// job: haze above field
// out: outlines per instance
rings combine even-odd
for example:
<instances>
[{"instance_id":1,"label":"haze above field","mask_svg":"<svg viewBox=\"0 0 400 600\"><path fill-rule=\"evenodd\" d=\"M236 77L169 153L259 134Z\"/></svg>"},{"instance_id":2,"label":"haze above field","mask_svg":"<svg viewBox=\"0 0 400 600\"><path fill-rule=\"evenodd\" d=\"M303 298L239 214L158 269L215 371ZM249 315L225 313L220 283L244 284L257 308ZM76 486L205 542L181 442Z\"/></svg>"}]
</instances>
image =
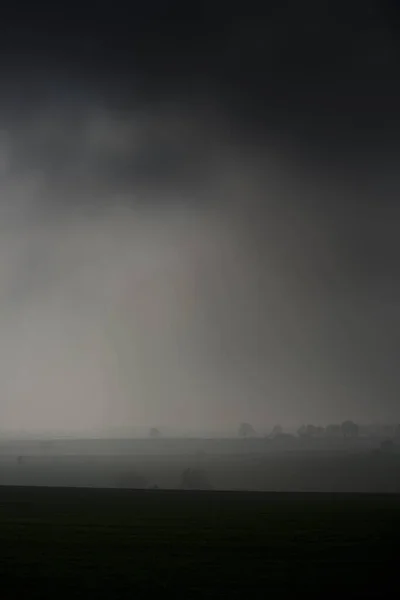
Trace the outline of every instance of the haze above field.
<instances>
[{"instance_id":1,"label":"haze above field","mask_svg":"<svg viewBox=\"0 0 400 600\"><path fill-rule=\"evenodd\" d=\"M0 170L0 431L9 436L63 435L124 437L156 426L175 435L235 435L240 422L247 421L263 432L278 422L287 427L354 420L399 423L399 204L399 75L398 12L383 3L299 3L292 1L257 19L234 2L227 13L206 2L193 7L179 2L134 8L130 16L108 10L72 15L66 8L62 26L51 12L6 16L1 26Z\"/></svg>"}]
</instances>

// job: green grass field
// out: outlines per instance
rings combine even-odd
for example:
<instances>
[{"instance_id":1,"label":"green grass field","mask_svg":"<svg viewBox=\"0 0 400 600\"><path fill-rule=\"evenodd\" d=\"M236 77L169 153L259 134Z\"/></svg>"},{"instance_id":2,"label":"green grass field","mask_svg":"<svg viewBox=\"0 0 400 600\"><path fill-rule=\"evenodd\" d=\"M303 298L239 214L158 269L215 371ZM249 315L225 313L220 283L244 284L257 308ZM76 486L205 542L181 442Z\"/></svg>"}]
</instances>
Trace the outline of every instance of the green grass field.
<instances>
[{"instance_id":1,"label":"green grass field","mask_svg":"<svg viewBox=\"0 0 400 600\"><path fill-rule=\"evenodd\" d=\"M400 496L207 492L142 491L47 488L5 488L0 488L0 563L2 598L128 598L147 597L153 593L185 598L267 598L273 593L285 597L295 594L316 597L337 595L341 598L386 598L391 585L397 587L397 575L400 562Z\"/></svg>"}]
</instances>

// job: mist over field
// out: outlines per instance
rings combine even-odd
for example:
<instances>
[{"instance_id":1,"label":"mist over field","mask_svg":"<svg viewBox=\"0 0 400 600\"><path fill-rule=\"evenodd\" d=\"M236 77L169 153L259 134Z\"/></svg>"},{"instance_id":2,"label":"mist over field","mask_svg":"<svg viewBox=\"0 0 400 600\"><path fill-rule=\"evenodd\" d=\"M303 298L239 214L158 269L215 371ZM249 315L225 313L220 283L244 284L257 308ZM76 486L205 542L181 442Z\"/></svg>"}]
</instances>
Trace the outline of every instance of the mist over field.
<instances>
[{"instance_id":1,"label":"mist over field","mask_svg":"<svg viewBox=\"0 0 400 600\"><path fill-rule=\"evenodd\" d=\"M183 432L232 431L243 418L268 425L278 422L293 426L307 420L322 423L341 418L397 420L395 360L397 284L390 279L394 266L389 255L397 250L396 205L378 203L378 193L367 180L363 186L311 165L291 148L284 152L267 142L262 149L240 143L240 135L233 140L222 117L181 113L180 106L121 118L110 110L99 110L87 101L77 108L52 104L33 113L24 125L4 124L0 258L1 298L1 420L3 432L120 436L155 425ZM379 239L379 254L363 273L365 245ZM365 203L367 207L348 214L345 203Z\"/></svg>"},{"instance_id":2,"label":"mist over field","mask_svg":"<svg viewBox=\"0 0 400 600\"><path fill-rule=\"evenodd\" d=\"M326 424L350 419L360 423L397 423L399 419L397 358L399 318L398 153L397 80L393 75L398 58L394 12L374 5L349 9L338 3L328 9L311 2L302 8L275 8L258 20L233 5L231 14L215 11L211 26L209 8L200 9L196 19L179 2L167 9L158 4L137 11L135 24L99 11L94 24L85 13L77 20L65 13L66 36L55 22L41 36L40 17L33 15L29 33L25 21L4 31L3 91L0 103L0 429L3 436L133 437L156 427L177 435L229 435L245 420L264 432L277 423L297 429L302 423Z\"/></svg>"}]
</instances>

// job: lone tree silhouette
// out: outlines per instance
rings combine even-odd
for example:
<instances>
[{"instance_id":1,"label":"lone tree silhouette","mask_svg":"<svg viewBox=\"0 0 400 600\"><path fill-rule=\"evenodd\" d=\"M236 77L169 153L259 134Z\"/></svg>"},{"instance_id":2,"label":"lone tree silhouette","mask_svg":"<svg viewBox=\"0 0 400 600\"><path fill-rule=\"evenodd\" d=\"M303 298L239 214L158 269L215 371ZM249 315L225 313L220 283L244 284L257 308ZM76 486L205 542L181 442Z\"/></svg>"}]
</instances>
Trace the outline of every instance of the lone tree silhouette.
<instances>
[{"instance_id":1,"label":"lone tree silhouette","mask_svg":"<svg viewBox=\"0 0 400 600\"><path fill-rule=\"evenodd\" d=\"M243 422L239 427L239 428L238 432L240 437L246 438L250 437L254 437L256 434L255 430L251 424Z\"/></svg>"}]
</instances>

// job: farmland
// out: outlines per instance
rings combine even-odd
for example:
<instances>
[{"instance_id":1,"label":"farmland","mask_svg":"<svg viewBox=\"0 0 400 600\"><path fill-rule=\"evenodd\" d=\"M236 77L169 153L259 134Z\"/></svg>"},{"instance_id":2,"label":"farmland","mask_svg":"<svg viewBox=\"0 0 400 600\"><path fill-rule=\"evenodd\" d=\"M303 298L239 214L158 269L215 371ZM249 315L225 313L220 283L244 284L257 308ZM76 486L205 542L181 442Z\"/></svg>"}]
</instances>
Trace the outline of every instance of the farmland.
<instances>
[{"instance_id":1,"label":"farmland","mask_svg":"<svg viewBox=\"0 0 400 600\"><path fill-rule=\"evenodd\" d=\"M153 592L188 598L252 598L267 597L271 594L304 594L318 598L328 593L347 598L385 597L391 584L396 584L396 566L400 550L400 497L395 495L222 492L144 490L2 487L0 491L0 565L2 588L8 592L4 597L55 598L86 597L123 598L146 597Z\"/></svg>"}]
</instances>

